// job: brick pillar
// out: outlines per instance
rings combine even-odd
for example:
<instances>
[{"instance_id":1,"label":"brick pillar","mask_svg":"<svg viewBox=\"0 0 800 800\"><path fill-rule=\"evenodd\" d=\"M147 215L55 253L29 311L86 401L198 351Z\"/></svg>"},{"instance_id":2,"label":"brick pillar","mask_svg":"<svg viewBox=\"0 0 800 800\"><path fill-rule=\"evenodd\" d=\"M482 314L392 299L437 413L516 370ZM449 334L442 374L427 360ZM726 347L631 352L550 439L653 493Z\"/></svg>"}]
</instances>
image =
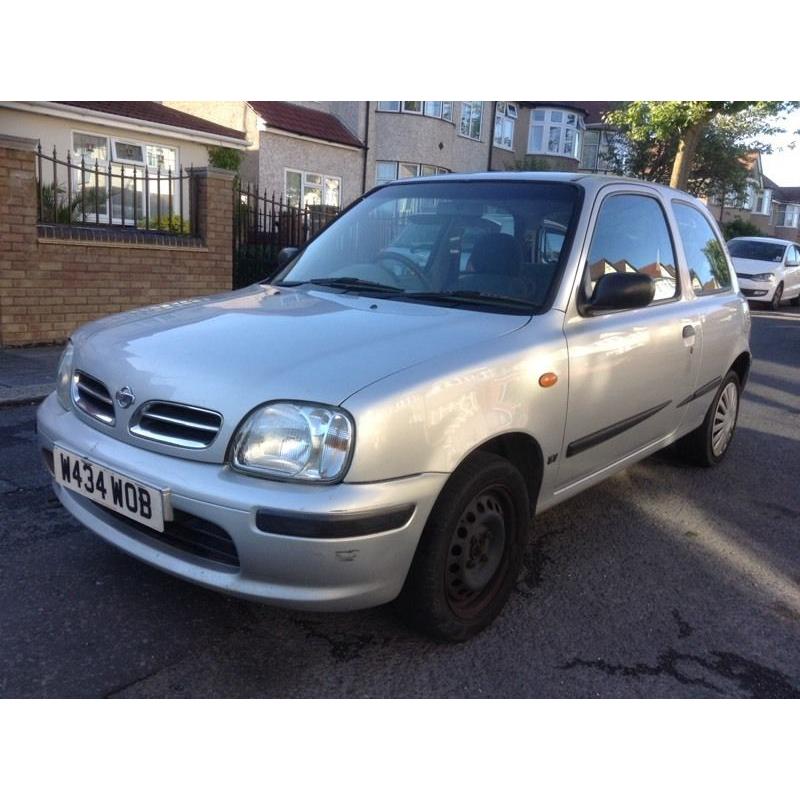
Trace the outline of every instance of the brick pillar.
<instances>
[{"instance_id":1,"label":"brick pillar","mask_svg":"<svg viewBox=\"0 0 800 800\"><path fill-rule=\"evenodd\" d=\"M37 243L37 206L35 172L35 152L37 140L0 135L0 347L8 340L24 339L29 327L29 321L24 299L29 289L28 268L36 253Z\"/></svg>"},{"instance_id":2,"label":"brick pillar","mask_svg":"<svg viewBox=\"0 0 800 800\"><path fill-rule=\"evenodd\" d=\"M233 188L234 172L213 167L205 167L192 169L192 174L196 183L195 196L195 207L193 212L196 216L197 232L212 255L215 270L227 289L231 289L233 262L232 256L233 236Z\"/></svg>"}]
</instances>

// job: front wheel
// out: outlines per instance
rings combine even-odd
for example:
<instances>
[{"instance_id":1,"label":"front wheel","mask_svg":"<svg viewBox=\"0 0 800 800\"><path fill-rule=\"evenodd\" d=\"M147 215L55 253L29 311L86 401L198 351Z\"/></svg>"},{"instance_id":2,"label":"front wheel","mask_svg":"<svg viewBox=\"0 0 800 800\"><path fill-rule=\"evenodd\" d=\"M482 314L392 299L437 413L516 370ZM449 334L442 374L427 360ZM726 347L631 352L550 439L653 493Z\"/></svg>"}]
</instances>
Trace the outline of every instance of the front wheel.
<instances>
[{"instance_id":1,"label":"front wheel","mask_svg":"<svg viewBox=\"0 0 800 800\"><path fill-rule=\"evenodd\" d=\"M705 417L701 426L685 436L677 442L678 451L689 461L700 466L711 467L721 462L728 450L737 425L741 387L738 375L733 371L729 371L723 380Z\"/></svg>"},{"instance_id":2,"label":"front wheel","mask_svg":"<svg viewBox=\"0 0 800 800\"><path fill-rule=\"evenodd\" d=\"M519 572L530 520L527 488L519 471L506 459L490 453L477 452L454 472L437 501L428 520L398 602L399 609L409 623L442 640L463 641L473 636L492 622L504 606Z\"/></svg>"}]
</instances>

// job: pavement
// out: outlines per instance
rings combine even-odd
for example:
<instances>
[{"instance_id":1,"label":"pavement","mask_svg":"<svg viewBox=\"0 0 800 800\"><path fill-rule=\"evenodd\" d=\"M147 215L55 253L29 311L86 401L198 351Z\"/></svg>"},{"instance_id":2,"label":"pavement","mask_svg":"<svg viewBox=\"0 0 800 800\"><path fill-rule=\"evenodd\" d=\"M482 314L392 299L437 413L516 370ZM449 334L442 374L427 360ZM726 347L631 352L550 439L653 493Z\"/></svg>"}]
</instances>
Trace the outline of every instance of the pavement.
<instances>
[{"instance_id":1,"label":"pavement","mask_svg":"<svg viewBox=\"0 0 800 800\"><path fill-rule=\"evenodd\" d=\"M55 377L59 359L63 349L62 345L54 346L10 348L0 348L0 407L43 398L55 389Z\"/></svg>"},{"instance_id":2,"label":"pavement","mask_svg":"<svg viewBox=\"0 0 800 800\"><path fill-rule=\"evenodd\" d=\"M170 577L113 549L72 519L57 503L35 447L32 403L0 410L0 697L800 697L800 314L788 308L778 314L754 312L752 342L755 359L732 448L722 466L709 471L686 466L670 452L659 453L536 518L525 557L524 569L506 609L492 626L470 642L456 645L437 644L406 628L388 607L343 614L298 613L228 598Z\"/></svg>"}]
</instances>

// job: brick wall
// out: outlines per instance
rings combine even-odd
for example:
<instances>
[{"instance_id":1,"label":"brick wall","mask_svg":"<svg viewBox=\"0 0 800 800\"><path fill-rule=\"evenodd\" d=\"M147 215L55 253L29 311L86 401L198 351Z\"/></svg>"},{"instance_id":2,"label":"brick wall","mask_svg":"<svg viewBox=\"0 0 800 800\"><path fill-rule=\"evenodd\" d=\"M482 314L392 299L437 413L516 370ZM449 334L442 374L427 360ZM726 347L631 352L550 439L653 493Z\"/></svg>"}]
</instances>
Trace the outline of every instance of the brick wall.
<instances>
[{"instance_id":1,"label":"brick wall","mask_svg":"<svg viewBox=\"0 0 800 800\"><path fill-rule=\"evenodd\" d=\"M132 244L124 242L92 241L40 236L37 220L34 141L0 136L0 346L21 345L64 341L76 327L93 319L130 308L231 289L232 255L231 173L211 168L196 171L197 199L194 211L198 224L199 239L191 245L171 246L167 236L162 242Z\"/></svg>"}]
</instances>

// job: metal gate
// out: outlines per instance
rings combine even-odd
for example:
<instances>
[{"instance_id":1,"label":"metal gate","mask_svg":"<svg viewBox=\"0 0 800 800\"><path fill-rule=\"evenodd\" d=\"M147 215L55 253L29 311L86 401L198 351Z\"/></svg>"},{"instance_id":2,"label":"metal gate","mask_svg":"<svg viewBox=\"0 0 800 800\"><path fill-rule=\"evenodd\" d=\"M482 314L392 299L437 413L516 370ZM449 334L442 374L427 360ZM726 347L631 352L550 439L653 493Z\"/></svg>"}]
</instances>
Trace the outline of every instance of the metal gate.
<instances>
[{"instance_id":1,"label":"metal gate","mask_svg":"<svg viewBox=\"0 0 800 800\"><path fill-rule=\"evenodd\" d=\"M276 272L278 252L285 247L299 247L304 244L338 215L340 209L329 206L315 205L302 207L281 196L259 192L259 187L237 181L234 185L233 196L233 288L240 288L270 277Z\"/></svg>"}]
</instances>

